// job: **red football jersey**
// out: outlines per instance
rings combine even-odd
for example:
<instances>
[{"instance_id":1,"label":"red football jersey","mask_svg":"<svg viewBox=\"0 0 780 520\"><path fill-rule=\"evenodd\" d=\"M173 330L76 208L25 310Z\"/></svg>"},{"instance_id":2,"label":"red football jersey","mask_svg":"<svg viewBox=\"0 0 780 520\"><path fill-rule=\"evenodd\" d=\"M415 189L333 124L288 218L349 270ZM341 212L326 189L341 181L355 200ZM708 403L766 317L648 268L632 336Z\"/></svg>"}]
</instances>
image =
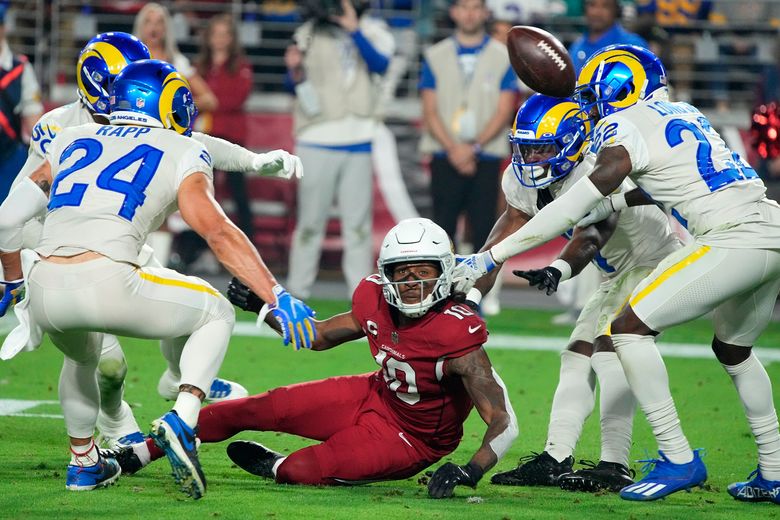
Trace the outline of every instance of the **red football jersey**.
<instances>
[{"instance_id":1,"label":"red football jersey","mask_svg":"<svg viewBox=\"0 0 780 520\"><path fill-rule=\"evenodd\" d=\"M468 305L449 302L439 311L430 310L422 317L403 327L396 326L391 315L391 307L384 298L379 275L373 275L363 280L353 293L352 314L360 323L369 341L372 354L381 368L377 374L380 380L385 382L380 391L382 399L402 428L431 447L450 450L457 446L462 436L462 425L469 413L473 404L459 377L447 375L445 360L460 357L480 348L487 341L487 330L485 322Z\"/></svg>"}]
</instances>

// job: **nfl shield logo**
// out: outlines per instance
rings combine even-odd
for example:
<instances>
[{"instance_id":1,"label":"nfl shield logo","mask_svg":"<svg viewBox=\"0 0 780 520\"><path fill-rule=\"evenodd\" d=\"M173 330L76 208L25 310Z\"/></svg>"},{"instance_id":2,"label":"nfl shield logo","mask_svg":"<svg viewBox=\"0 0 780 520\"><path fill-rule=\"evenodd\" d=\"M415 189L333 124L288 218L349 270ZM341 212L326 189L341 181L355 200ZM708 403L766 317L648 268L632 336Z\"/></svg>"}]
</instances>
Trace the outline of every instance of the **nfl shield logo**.
<instances>
[{"instance_id":1,"label":"nfl shield logo","mask_svg":"<svg viewBox=\"0 0 780 520\"><path fill-rule=\"evenodd\" d=\"M391 334L391 338L393 343L397 345L399 341L399 337L398 332L394 331Z\"/></svg>"},{"instance_id":2,"label":"nfl shield logo","mask_svg":"<svg viewBox=\"0 0 780 520\"><path fill-rule=\"evenodd\" d=\"M141 97L138 98L137 97L135 103L137 108L144 108L145 104L145 99Z\"/></svg>"}]
</instances>

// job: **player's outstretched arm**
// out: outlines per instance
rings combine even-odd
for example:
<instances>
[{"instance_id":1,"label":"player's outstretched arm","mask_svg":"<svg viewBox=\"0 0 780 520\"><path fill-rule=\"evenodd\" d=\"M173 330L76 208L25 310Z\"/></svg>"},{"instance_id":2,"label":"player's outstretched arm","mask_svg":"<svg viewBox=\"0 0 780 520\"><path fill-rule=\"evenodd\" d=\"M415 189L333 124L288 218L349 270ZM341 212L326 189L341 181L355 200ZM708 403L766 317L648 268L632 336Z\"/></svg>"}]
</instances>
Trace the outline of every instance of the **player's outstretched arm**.
<instances>
[{"instance_id":1,"label":"player's outstretched arm","mask_svg":"<svg viewBox=\"0 0 780 520\"><path fill-rule=\"evenodd\" d=\"M466 485L475 487L485 472L492 468L507 451L518 434L517 422L503 382L493 368L483 348L458 358L446 360L445 370L448 375L459 375L477 410L488 426L480 447L467 464L462 467L448 462L437 469L428 484L429 495L433 498L442 498L451 496L456 485Z\"/></svg>"},{"instance_id":2,"label":"player's outstretched arm","mask_svg":"<svg viewBox=\"0 0 780 520\"><path fill-rule=\"evenodd\" d=\"M599 152L594 168L589 176L579 180L564 194L540 210L540 212L520 230L514 233L491 248L489 252L491 260L497 264L502 263L514 256L546 242L568 229L575 226L598 202L616 190L631 171L631 162L627 151L621 145L603 149Z\"/></svg>"},{"instance_id":3,"label":"player's outstretched arm","mask_svg":"<svg viewBox=\"0 0 780 520\"><path fill-rule=\"evenodd\" d=\"M178 194L178 205L183 218L207 243L221 264L232 274L244 283L256 294L266 302L270 302L263 312L269 312L279 321L283 331L285 345L292 343L297 350L302 347L310 348L316 334L313 323L314 312L304 303L290 295L277 281L245 234L229 220L213 196L213 186L209 178L203 172L196 172L185 178L179 187Z\"/></svg>"},{"instance_id":4,"label":"player's outstretched arm","mask_svg":"<svg viewBox=\"0 0 780 520\"><path fill-rule=\"evenodd\" d=\"M350 312L346 312L324 320L313 320L317 334L317 338L312 344L311 349L320 351L329 349L339 345L366 336L359 323ZM231 281L228 288L228 298L233 304L242 309L250 312L259 313L265 303L244 284L234 277ZM278 333L282 334L282 329L276 320L268 314L263 321Z\"/></svg>"},{"instance_id":5,"label":"player's outstretched arm","mask_svg":"<svg viewBox=\"0 0 780 520\"><path fill-rule=\"evenodd\" d=\"M206 146L208 152L212 158L214 168L228 172L239 172L256 173L262 176L280 177L286 179L303 177L303 167L299 158L281 149L259 154L251 151L241 146L222 139L198 132L193 132L192 137Z\"/></svg>"},{"instance_id":6,"label":"player's outstretched arm","mask_svg":"<svg viewBox=\"0 0 780 520\"><path fill-rule=\"evenodd\" d=\"M613 213L606 219L584 228L576 227L572 237L559 256L552 264L542 269L528 270L514 270L513 274L529 281L529 284L550 295L557 291L559 283L579 274L589 262L593 260L598 252L607 242L612 235L617 225L618 215Z\"/></svg>"},{"instance_id":7,"label":"player's outstretched arm","mask_svg":"<svg viewBox=\"0 0 780 520\"><path fill-rule=\"evenodd\" d=\"M585 227L604 220L612 214L620 211L628 207L657 204L644 191L638 188L635 188L629 191L613 194L599 202L584 218L577 223L577 227Z\"/></svg>"}]
</instances>

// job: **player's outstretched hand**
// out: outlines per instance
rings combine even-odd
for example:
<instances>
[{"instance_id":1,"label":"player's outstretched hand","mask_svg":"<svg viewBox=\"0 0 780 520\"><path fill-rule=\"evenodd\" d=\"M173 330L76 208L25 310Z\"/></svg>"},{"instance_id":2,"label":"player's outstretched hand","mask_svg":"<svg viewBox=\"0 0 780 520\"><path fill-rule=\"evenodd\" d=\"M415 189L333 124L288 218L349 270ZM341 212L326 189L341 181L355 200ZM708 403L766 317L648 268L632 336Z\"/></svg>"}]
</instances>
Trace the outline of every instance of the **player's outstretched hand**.
<instances>
[{"instance_id":1,"label":"player's outstretched hand","mask_svg":"<svg viewBox=\"0 0 780 520\"><path fill-rule=\"evenodd\" d=\"M476 464L472 462L466 465L462 466L449 462L438 468L428 482L428 493L430 498L446 498L452 496L455 486L460 485L466 485L474 488L483 476L483 470Z\"/></svg>"},{"instance_id":2,"label":"player's outstretched hand","mask_svg":"<svg viewBox=\"0 0 780 520\"><path fill-rule=\"evenodd\" d=\"M5 316L9 309L23 299L25 290L24 281L22 279L3 283L4 287L4 293L0 301L0 317Z\"/></svg>"},{"instance_id":3,"label":"player's outstretched hand","mask_svg":"<svg viewBox=\"0 0 780 520\"><path fill-rule=\"evenodd\" d=\"M474 285L478 279L495 269L496 265L489 251L465 256L456 255L456 260L457 264L453 272L453 280L456 292L462 292L467 293Z\"/></svg>"},{"instance_id":4,"label":"player's outstretched hand","mask_svg":"<svg viewBox=\"0 0 780 520\"><path fill-rule=\"evenodd\" d=\"M253 169L263 176L272 176L290 179L294 177L298 179L303 178L303 166L300 158L282 149L278 149L262 154L257 154L253 162Z\"/></svg>"},{"instance_id":5,"label":"player's outstretched hand","mask_svg":"<svg viewBox=\"0 0 780 520\"><path fill-rule=\"evenodd\" d=\"M527 280L531 286L535 286L541 291L546 291L547 296L556 292L561 279L562 274L560 270L552 266L548 266L542 269L525 271L521 270L513 270L513 274Z\"/></svg>"},{"instance_id":6,"label":"player's outstretched hand","mask_svg":"<svg viewBox=\"0 0 780 520\"><path fill-rule=\"evenodd\" d=\"M302 347L310 349L316 337L316 329L313 319L316 313L303 302L289 294L282 286L278 284L272 288L276 298L276 303L267 305L267 308L281 326L285 345L292 343L296 350L300 350Z\"/></svg>"},{"instance_id":7,"label":"player's outstretched hand","mask_svg":"<svg viewBox=\"0 0 780 520\"><path fill-rule=\"evenodd\" d=\"M246 311L259 313L265 302L237 278L233 277L229 284L227 294L229 301L234 305Z\"/></svg>"}]
</instances>

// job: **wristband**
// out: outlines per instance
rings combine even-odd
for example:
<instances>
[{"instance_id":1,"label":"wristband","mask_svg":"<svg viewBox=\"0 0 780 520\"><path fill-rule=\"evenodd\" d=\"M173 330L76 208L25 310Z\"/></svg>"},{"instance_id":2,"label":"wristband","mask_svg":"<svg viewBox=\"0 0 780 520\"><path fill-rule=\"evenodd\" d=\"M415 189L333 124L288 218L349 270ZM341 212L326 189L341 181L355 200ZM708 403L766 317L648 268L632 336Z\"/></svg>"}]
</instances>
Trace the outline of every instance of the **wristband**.
<instances>
[{"instance_id":1,"label":"wristband","mask_svg":"<svg viewBox=\"0 0 780 520\"><path fill-rule=\"evenodd\" d=\"M466 295L466 299L473 302L479 306L483 297L482 293L476 288L472 287Z\"/></svg>"},{"instance_id":2,"label":"wristband","mask_svg":"<svg viewBox=\"0 0 780 520\"><path fill-rule=\"evenodd\" d=\"M609 198L611 204L614 212L617 212L628 207L627 201L626 200L626 196L625 192L620 192L620 193L612 195Z\"/></svg>"},{"instance_id":3,"label":"wristband","mask_svg":"<svg viewBox=\"0 0 780 520\"><path fill-rule=\"evenodd\" d=\"M571 278L572 273L572 269L569 263L562 259L558 258L552 262L549 267L557 269L561 274L559 282L567 280Z\"/></svg>"}]
</instances>

